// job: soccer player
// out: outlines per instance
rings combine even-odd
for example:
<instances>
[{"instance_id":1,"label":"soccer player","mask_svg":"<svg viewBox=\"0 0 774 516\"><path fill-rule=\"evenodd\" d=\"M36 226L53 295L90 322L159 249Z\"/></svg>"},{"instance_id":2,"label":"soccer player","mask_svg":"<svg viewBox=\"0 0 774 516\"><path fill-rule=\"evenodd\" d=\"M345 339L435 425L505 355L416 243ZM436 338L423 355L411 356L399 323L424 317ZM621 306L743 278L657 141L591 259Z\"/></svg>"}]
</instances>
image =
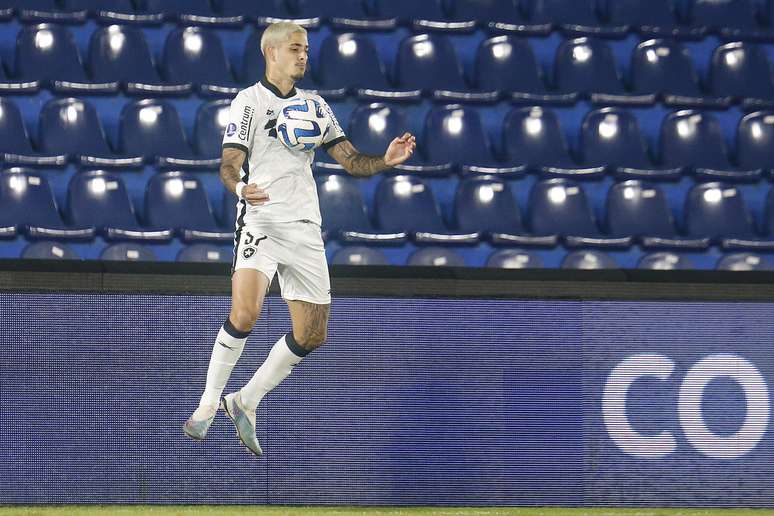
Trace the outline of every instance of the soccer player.
<instances>
[{"instance_id":1,"label":"soccer player","mask_svg":"<svg viewBox=\"0 0 774 516\"><path fill-rule=\"evenodd\" d=\"M310 167L314 152L291 151L277 139L275 127L280 108L291 99L315 99L330 117L329 129L323 138L322 147L354 177L368 177L405 161L415 152L415 137L407 133L392 140L383 156L363 155L349 142L329 106L320 96L295 88L294 84L303 78L308 62L307 30L293 23L279 22L269 26L261 37L261 48L266 64L266 76L253 86L239 92L232 102L224 137L220 178L238 198L232 278L232 299L231 310L215 341L199 406L183 426L184 432L194 440L204 439L220 405L235 425L240 440L255 456L262 453L255 432L255 411L262 398L282 381L306 355L322 345L326 339L330 301L330 280L321 232L321 218L315 182ZM266 359L248 383L240 390L220 397L260 313L267 290L276 272L293 327L274 344Z\"/></svg>"}]
</instances>

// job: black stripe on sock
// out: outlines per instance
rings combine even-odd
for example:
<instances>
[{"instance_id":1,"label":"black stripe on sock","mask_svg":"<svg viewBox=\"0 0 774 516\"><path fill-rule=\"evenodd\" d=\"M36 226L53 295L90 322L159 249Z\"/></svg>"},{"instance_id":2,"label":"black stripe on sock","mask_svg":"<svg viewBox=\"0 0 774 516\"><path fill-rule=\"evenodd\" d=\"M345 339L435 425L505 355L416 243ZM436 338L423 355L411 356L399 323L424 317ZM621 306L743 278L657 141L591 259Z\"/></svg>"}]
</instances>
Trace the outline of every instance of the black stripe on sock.
<instances>
[{"instance_id":1,"label":"black stripe on sock","mask_svg":"<svg viewBox=\"0 0 774 516\"><path fill-rule=\"evenodd\" d=\"M291 352L300 357L304 357L310 353L310 351L305 349L298 344L293 336L292 332L285 334L285 341L287 345Z\"/></svg>"},{"instance_id":2,"label":"black stripe on sock","mask_svg":"<svg viewBox=\"0 0 774 516\"><path fill-rule=\"evenodd\" d=\"M228 317L223 325L224 331L234 338L239 339L243 339L248 337L251 331L246 331L246 332L238 330L234 326Z\"/></svg>"}]
</instances>

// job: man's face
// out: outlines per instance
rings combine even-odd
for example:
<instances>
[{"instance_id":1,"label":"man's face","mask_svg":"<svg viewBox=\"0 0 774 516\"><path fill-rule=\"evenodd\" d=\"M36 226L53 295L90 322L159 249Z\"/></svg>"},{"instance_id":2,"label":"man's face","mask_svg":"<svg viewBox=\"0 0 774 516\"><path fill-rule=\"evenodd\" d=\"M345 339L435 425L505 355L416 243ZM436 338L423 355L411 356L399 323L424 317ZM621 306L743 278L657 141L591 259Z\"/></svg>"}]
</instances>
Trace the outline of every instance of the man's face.
<instances>
[{"instance_id":1,"label":"man's face","mask_svg":"<svg viewBox=\"0 0 774 516\"><path fill-rule=\"evenodd\" d=\"M283 75L289 77L294 81L300 81L303 77L306 70L308 59L308 51L309 47L306 34L300 32L296 32L291 34L288 40L280 44L275 50L276 59L275 64L275 69Z\"/></svg>"}]
</instances>

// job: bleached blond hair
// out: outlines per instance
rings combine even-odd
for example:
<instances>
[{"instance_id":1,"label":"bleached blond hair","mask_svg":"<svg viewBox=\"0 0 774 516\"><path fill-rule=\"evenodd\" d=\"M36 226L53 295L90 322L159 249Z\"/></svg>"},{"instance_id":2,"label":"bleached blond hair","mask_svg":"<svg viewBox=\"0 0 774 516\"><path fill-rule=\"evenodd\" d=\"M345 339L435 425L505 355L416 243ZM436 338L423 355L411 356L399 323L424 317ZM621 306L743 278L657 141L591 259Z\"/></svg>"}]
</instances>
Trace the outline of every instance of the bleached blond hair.
<instances>
[{"instance_id":1,"label":"bleached blond hair","mask_svg":"<svg viewBox=\"0 0 774 516\"><path fill-rule=\"evenodd\" d=\"M280 44L288 40L292 34L300 32L306 35L307 33L306 29L292 22L277 22L268 26L262 35L260 43L261 51L264 56L266 55L266 49L269 47L276 47Z\"/></svg>"}]
</instances>

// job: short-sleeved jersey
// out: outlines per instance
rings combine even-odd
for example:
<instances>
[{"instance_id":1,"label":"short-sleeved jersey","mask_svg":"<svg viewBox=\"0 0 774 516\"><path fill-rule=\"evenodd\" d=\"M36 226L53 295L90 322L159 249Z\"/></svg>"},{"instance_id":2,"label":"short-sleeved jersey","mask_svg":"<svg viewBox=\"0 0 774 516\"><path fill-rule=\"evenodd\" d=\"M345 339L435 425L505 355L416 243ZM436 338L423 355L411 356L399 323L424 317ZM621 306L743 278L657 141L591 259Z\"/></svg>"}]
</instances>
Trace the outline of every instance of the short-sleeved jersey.
<instances>
[{"instance_id":1,"label":"short-sleeved jersey","mask_svg":"<svg viewBox=\"0 0 774 516\"><path fill-rule=\"evenodd\" d=\"M324 136L322 146L324 150L346 139L345 135L330 107L320 96L300 89L293 89L285 96L265 78L252 86L240 91L232 101L223 141L223 148L234 147L245 151L247 155L243 167L241 180L246 183L253 183L267 192L270 200L259 206L252 206L243 201L238 202L237 224L284 222L309 220L321 225L321 218L315 181L311 169L314 151L294 151L287 148L278 140L275 125L280 108L289 101L295 99L312 99L319 102L330 118L330 124Z\"/></svg>"}]
</instances>

